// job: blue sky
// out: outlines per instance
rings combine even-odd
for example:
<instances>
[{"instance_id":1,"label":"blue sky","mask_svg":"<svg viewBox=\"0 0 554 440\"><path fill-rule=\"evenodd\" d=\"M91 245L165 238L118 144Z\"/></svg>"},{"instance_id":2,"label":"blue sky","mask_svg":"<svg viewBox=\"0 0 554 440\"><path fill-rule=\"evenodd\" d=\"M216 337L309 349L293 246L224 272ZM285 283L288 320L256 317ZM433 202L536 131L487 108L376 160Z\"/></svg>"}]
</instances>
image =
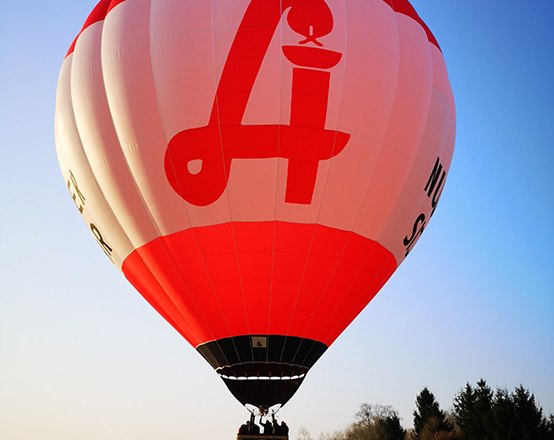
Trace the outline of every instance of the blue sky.
<instances>
[{"instance_id":1,"label":"blue sky","mask_svg":"<svg viewBox=\"0 0 554 440\"><path fill-rule=\"evenodd\" d=\"M551 27L554 5L551 1L413 0L413 4L435 34L444 52L456 100L458 132L453 162L440 205L421 241L383 290L314 367L297 394L281 413L295 434L302 425L314 435L344 428L362 402L389 404L399 410L405 426L411 426L415 395L426 385L434 392L444 410L450 407L454 394L467 382L485 378L491 386L512 388L521 383L533 391L546 412L554 412L554 275L551 243L554 229L553 115L554 89L554 32ZM53 117L57 76L65 51L95 2L21 0L0 3L0 128L3 135L0 153L0 243L0 438L13 440L134 439L230 438L247 414L201 357L151 310L111 264L88 235L64 187L54 152Z\"/></svg>"}]
</instances>

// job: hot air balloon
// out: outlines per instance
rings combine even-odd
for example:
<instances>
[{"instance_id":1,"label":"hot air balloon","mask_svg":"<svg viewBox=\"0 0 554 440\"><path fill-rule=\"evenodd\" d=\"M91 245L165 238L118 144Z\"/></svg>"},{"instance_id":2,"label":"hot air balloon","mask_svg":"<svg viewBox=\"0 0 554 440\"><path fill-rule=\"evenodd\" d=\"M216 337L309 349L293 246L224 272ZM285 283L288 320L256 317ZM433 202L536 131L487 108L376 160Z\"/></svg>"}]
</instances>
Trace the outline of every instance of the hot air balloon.
<instances>
[{"instance_id":1,"label":"hot air balloon","mask_svg":"<svg viewBox=\"0 0 554 440\"><path fill-rule=\"evenodd\" d=\"M283 405L293 396L312 366L381 289L418 240L437 206L451 162L455 135L455 107L442 52L434 36L407 0L101 0L91 13L63 61L59 77L55 117L57 155L69 193L97 244L145 299L206 359L239 402L259 406Z\"/></svg>"}]
</instances>

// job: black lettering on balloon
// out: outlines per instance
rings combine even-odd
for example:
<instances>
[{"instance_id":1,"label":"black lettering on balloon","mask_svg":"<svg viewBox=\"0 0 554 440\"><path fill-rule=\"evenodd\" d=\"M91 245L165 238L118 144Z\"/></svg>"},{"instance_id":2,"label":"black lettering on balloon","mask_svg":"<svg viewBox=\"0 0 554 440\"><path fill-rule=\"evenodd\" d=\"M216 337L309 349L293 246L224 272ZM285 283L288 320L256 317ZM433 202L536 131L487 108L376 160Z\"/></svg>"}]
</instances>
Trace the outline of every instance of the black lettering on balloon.
<instances>
[{"instance_id":1,"label":"black lettering on balloon","mask_svg":"<svg viewBox=\"0 0 554 440\"><path fill-rule=\"evenodd\" d=\"M81 191L77 182L77 180L71 170L69 170L69 178L67 182L68 191L69 190L73 200L79 211L82 216L85 208L85 197ZM96 240L101 247L104 253L113 261L111 254L113 250L111 246L105 241L98 227L94 224L90 223L89 227Z\"/></svg>"},{"instance_id":2,"label":"black lettering on balloon","mask_svg":"<svg viewBox=\"0 0 554 440\"><path fill-rule=\"evenodd\" d=\"M406 248L405 256L407 256L417 241L418 237L422 234L425 228L426 224L426 217L424 213L421 213L414 222L411 234L409 237L405 236L403 240L403 243Z\"/></svg>"},{"instance_id":3,"label":"black lettering on balloon","mask_svg":"<svg viewBox=\"0 0 554 440\"><path fill-rule=\"evenodd\" d=\"M431 216L433 215L439 200L445 182L446 172L444 169L439 157L437 157L436 161L430 176L424 189L427 193L427 197L431 198L431 203L432 209Z\"/></svg>"},{"instance_id":4,"label":"black lettering on balloon","mask_svg":"<svg viewBox=\"0 0 554 440\"><path fill-rule=\"evenodd\" d=\"M97 241L106 255L111 259L111 254L113 250L109 244L105 242L103 237L101 233L97 227L92 223L90 223L90 228L92 233L95 237Z\"/></svg>"},{"instance_id":5,"label":"black lettering on balloon","mask_svg":"<svg viewBox=\"0 0 554 440\"><path fill-rule=\"evenodd\" d=\"M440 157L437 157L433 168L424 188L428 198L431 198L431 212L429 217L432 217L435 211L443 189L446 177L446 171L440 161ZM403 243L406 249L405 257L407 256L415 244L418 238L423 232L426 225L426 217L424 213L420 213L414 222L412 231L410 236L404 236Z\"/></svg>"},{"instance_id":6,"label":"black lettering on balloon","mask_svg":"<svg viewBox=\"0 0 554 440\"><path fill-rule=\"evenodd\" d=\"M83 214L85 202L85 198L80 190L75 177L71 170L69 170L70 177L67 181L67 186L72 198L80 213ZM76 200L79 199L79 202Z\"/></svg>"}]
</instances>

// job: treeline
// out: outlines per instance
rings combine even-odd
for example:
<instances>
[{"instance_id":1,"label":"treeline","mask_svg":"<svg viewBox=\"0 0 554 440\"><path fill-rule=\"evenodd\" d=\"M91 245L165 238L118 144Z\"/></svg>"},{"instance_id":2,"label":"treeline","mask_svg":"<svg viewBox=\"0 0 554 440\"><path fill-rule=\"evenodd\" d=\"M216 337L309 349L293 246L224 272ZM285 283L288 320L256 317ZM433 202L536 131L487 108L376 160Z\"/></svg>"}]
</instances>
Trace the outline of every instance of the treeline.
<instances>
[{"instance_id":1,"label":"treeline","mask_svg":"<svg viewBox=\"0 0 554 440\"><path fill-rule=\"evenodd\" d=\"M320 435L319 440L554 440L554 418L552 414L545 416L534 395L522 386L518 386L511 392L504 388L499 388L493 391L484 380L479 380L476 385L467 384L454 398L452 408L448 411L441 410L435 396L428 388L424 388L415 399L416 409L413 413L413 429L407 430L403 428L397 411L390 406L374 405L363 403L354 418L354 422L344 430L333 434ZM297 440L313 440L306 430L302 429Z\"/></svg>"}]
</instances>

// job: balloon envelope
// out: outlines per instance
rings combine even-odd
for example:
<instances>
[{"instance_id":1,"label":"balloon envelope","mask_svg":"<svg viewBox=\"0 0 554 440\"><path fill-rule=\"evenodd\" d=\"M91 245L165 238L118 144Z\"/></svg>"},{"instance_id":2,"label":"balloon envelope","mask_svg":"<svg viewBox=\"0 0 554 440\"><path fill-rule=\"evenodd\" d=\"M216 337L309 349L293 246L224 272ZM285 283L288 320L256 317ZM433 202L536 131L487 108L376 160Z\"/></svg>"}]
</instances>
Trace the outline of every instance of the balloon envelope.
<instances>
[{"instance_id":1,"label":"balloon envelope","mask_svg":"<svg viewBox=\"0 0 554 440\"><path fill-rule=\"evenodd\" d=\"M102 0L91 13L64 59L59 78L55 122L57 152L61 169L74 202L99 246L149 303L211 364L237 399L244 404L284 404L291 398L314 363L378 292L414 246L436 208L451 161L455 134L455 109L443 57L435 38L407 0L226 0Z\"/></svg>"}]
</instances>

